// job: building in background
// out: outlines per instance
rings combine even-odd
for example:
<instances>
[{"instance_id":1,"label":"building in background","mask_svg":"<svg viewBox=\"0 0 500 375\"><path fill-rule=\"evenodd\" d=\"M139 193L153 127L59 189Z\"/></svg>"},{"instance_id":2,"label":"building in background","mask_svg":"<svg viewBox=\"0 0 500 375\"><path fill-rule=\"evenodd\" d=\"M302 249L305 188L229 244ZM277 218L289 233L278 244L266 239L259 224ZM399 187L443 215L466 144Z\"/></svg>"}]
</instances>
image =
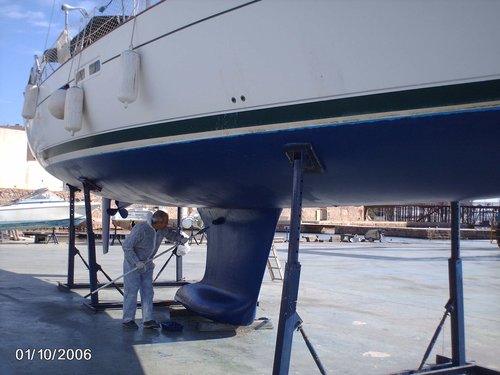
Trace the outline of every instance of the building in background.
<instances>
[{"instance_id":1,"label":"building in background","mask_svg":"<svg viewBox=\"0 0 500 375\"><path fill-rule=\"evenodd\" d=\"M19 124L14 126L0 126L0 188L6 188L27 189L32 190L42 188L47 188L53 191L59 191L63 190L64 186L63 182L51 175L43 169L33 156L28 146L27 139L24 127Z\"/></svg>"}]
</instances>

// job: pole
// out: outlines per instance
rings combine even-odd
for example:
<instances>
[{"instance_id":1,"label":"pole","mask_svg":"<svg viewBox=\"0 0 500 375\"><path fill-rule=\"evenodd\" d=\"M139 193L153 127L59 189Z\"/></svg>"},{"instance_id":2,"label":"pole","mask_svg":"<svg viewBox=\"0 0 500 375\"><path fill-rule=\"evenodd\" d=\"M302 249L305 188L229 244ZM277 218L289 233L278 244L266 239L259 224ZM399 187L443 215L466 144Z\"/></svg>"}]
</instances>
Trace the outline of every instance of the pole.
<instances>
[{"instance_id":1,"label":"pole","mask_svg":"<svg viewBox=\"0 0 500 375\"><path fill-rule=\"evenodd\" d=\"M451 300L449 300L445 306L445 312L442 318L439 323L437 328L428 346L421 362L417 370L417 371L421 371L423 368L428 358L432 351L441 331L446 319L450 313L453 308L453 305Z\"/></svg>"},{"instance_id":2,"label":"pole","mask_svg":"<svg viewBox=\"0 0 500 375\"><path fill-rule=\"evenodd\" d=\"M95 239L93 230L92 217L92 213L90 195L90 188L86 182L83 183L85 204L86 220L87 238L88 250L89 272L90 290L92 291L96 289L98 284L97 279L97 270L98 270L96 258ZM98 306L99 302L98 293L96 293L91 295L91 302L92 306Z\"/></svg>"},{"instance_id":3,"label":"pole","mask_svg":"<svg viewBox=\"0 0 500 375\"><path fill-rule=\"evenodd\" d=\"M69 218L70 222L69 227L68 253L68 269L67 286L70 290L74 285L74 261L76 253L75 248L75 222L74 218L75 208L75 193L78 189L70 185L67 185L70 191L69 212Z\"/></svg>"},{"instance_id":4,"label":"pole","mask_svg":"<svg viewBox=\"0 0 500 375\"><path fill-rule=\"evenodd\" d=\"M182 281L183 279L183 270L182 257L176 257L176 281ZM177 207L177 224L179 234L182 229L182 211L183 211L181 207Z\"/></svg>"},{"instance_id":5,"label":"pole","mask_svg":"<svg viewBox=\"0 0 500 375\"><path fill-rule=\"evenodd\" d=\"M278 328L273 370L273 375L284 374L288 374L290 361L293 334L300 324L300 320L296 312L301 266L298 260L301 218L302 198L302 185L303 181L302 170L302 152L293 152L293 179L291 209L290 236L289 241L287 262L285 266L285 275L283 283L282 295Z\"/></svg>"},{"instance_id":6,"label":"pole","mask_svg":"<svg viewBox=\"0 0 500 375\"><path fill-rule=\"evenodd\" d=\"M299 250L302 203L303 173L322 173L324 169L316 155L311 144L307 143L292 143L285 145L284 149L286 156L292 164L293 172L292 183L291 214L287 262L285 266L285 276L283 282L282 296L273 368L273 375L283 375L288 374L290 362L293 334L296 329L300 330L313 357L321 373L326 373L316 353L302 328L302 321L296 311L300 278L301 265L298 260Z\"/></svg>"},{"instance_id":7,"label":"pole","mask_svg":"<svg viewBox=\"0 0 500 375\"><path fill-rule=\"evenodd\" d=\"M449 285L450 299L454 305L450 315L451 327L452 359L453 365L458 366L466 365L465 346L464 311L463 279L462 270L462 264L460 256L460 202L451 202L451 257L448 262L449 272Z\"/></svg>"},{"instance_id":8,"label":"pole","mask_svg":"<svg viewBox=\"0 0 500 375\"><path fill-rule=\"evenodd\" d=\"M305 342L321 374L324 375L326 374L326 371L322 364L318 355L311 343L302 326L302 322L300 320L299 324L298 329L302 335Z\"/></svg>"}]
</instances>

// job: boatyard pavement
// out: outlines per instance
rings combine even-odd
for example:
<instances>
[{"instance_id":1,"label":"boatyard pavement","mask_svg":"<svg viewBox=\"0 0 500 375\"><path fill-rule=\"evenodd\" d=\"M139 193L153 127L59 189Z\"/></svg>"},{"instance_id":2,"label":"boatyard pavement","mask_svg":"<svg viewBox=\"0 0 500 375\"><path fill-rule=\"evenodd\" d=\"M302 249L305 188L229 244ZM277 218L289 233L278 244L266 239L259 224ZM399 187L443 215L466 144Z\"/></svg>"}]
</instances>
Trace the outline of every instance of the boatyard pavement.
<instances>
[{"instance_id":1,"label":"boatyard pavement","mask_svg":"<svg viewBox=\"0 0 500 375\"><path fill-rule=\"evenodd\" d=\"M195 323L200 320L190 314L171 315L171 319L183 325L185 330L177 333L151 329L125 330L121 324L121 309L107 310L95 313L83 305L88 289L74 289L69 292L61 292L56 283L67 281L67 244L0 243L0 374L272 374L282 285L281 281L272 281L266 270L256 316L269 318L273 328L257 330L246 328L200 331ZM451 254L449 240L410 240L393 238L383 243L302 243L299 257L302 267L301 280L297 310L304 323L303 327L328 373L341 374L385 374L418 367L427 346L444 312L444 306L449 298L447 260ZM465 306L466 360L500 371L500 248L488 241L462 241ZM294 334L289 374L319 374L300 333ZM199 280L203 276L206 252L206 245L193 245L192 250L183 260L183 274L187 281ZM122 274L123 253L120 246L112 246L109 254L103 255L98 246L98 262L109 276L114 278ZM451 356L449 318L428 360L433 361L436 354ZM88 273L80 257L75 257L75 283L88 283ZM155 301L171 300L177 288L157 286L155 290ZM114 288L99 292L100 301L121 301L122 297ZM175 279L175 262L170 262L158 280L167 281ZM156 320L165 321L170 317L168 307L157 307L155 313ZM276 244L282 264L286 261L287 243ZM86 244L76 245L87 260ZM156 262L156 270L160 269L166 260L160 257ZM99 282L106 282L105 278L99 273Z\"/></svg>"}]
</instances>

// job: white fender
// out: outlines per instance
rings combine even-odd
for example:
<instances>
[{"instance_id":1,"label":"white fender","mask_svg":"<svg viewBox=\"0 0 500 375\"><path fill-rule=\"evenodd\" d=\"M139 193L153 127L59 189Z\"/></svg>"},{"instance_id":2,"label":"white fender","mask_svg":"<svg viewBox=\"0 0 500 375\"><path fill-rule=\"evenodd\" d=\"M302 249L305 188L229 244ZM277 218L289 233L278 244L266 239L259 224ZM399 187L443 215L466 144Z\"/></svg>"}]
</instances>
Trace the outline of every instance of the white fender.
<instances>
[{"instance_id":1,"label":"white fender","mask_svg":"<svg viewBox=\"0 0 500 375\"><path fill-rule=\"evenodd\" d=\"M62 120L64 119L64 113L66 97L66 89L59 89L54 91L48 100L48 109L52 116L53 116L57 119Z\"/></svg>"},{"instance_id":2,"label":"white fender","mask_svg":"<svg viewBox=\"0 0 500 375\"><path fill-rule=\"evenodd\" d=\"M140 55L136 52L132 50L125 50L120 56L122 72L120 88L118 95L118 100L125 104L125 108L130 103L134 102L138 95L138 78L140 63Z\"/></svg>"},{"instance_id":3,"label":"white fender","mask_svg":"<svg viewBox=\"0 0 500 375\"><path fill-rule=\"evenodd\" d=\"M38 97L38 93L39 89L37 85L28 84L25 89L23 106L22 113L23 118L28 119L33 119L35 116L37 104Z\"/></svg>"},{"instance_id":4,"label":"white fender","mask_svg":"<svg viewBox=\"0 0 500 375\"><path fill-rule=\"evenodd\" d=\"M64 111L64 125L65 129L69 131L73 134L81 129L82 125L83 107L84 93L82 88L74 86L67 89Z\"/></svg>"}]
</instances>

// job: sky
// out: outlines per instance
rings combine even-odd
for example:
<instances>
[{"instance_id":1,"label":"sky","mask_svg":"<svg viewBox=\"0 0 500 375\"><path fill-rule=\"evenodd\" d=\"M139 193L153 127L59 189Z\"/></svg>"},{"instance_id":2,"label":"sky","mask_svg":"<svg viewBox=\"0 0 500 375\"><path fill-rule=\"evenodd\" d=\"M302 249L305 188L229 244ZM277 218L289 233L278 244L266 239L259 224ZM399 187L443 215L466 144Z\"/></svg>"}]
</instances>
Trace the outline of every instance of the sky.
<instances>
[{"instance_id":1,"label":"sky","mask_svg":"<svg viewBox=\"0 0 500 375\"><path fill-rule=\"evenodd\" d=\"M70 0L0 0L0 126L9 125L24 124L24 120L21 115L24 97L23 93L28 80L30 70L34 62L34 55L41 55L45 49L50 47L64 28L64 14L61 10L61 5L65 3L79 7L83 7L90 12L95 6L105 4L107 0L86 1ZM79 19L78 14L70 14L70 23Z\"/></svg>"}]
</instances>

